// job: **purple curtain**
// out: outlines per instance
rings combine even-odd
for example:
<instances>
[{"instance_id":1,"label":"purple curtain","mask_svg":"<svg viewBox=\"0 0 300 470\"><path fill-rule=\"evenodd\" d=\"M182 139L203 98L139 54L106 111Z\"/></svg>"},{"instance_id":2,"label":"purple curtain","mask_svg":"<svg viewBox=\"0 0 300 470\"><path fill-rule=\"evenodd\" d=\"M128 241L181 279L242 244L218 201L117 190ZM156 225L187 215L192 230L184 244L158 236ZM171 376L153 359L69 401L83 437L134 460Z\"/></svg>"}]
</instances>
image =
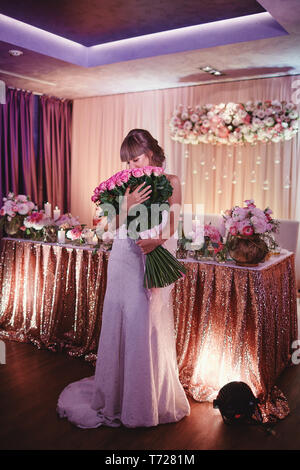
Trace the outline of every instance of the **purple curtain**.
<instances>
[{"instance_id":1,"label":"purple curtain","mask_svg":"<svg viewBox=\"0 0 300 470\"><path fill-rule=\"evenodd\" d=\"M39 143L38 188L38 202L39 206L43 207L44 202L50 202L53 209L56 205L61 209L61 213L70 211L71 144L71 129L72 101L46 96L40 96L39 133Z\"/></svg>"},{"instance_id":2,"label":"purple curtain","mask_svg":"<svg viewBox=\"0 0 300 470\"><path fill-rule=\"evenodd\" d=\"M6 104L0 104L0 145L1 167L0 190L0 208L2 205L2 199L11 191L17 194L22 194L29 195L34 202L37 202L37 179L36 162L34 148L34 95L30 92L13 89L7 89L6 98Z\"/></svg>"}]
</instances>

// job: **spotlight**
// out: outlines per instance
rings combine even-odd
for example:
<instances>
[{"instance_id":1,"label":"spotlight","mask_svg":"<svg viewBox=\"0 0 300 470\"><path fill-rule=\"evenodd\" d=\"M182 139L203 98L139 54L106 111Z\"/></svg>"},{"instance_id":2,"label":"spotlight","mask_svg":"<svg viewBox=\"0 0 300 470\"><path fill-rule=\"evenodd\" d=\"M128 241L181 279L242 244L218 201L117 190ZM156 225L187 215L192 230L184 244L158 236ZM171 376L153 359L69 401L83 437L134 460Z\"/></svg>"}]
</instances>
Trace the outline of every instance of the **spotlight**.
<instances>
[{"instance_id":1,"label":"spotlight","mask_svg":"<svg viewBox=\"0 0 300 470\"><path fill-rule=\"evenodd\" d=\"M206 66L204 67L200 67L200 71L201 70L212 75L219 76L224 74L218 70L213 68L210 66Z\"/></svg>"},{"instance_id":2,"label":"spotlight","mask_svg":"<svg viewBox=\"0 0 300 470\"><path fill-rule=\"evenodd\" d=\"M208 66L204 67L201 69L206 72L210 72L212 69L212 67Z\"/></svg>"},{"instance_id":3,"label":"spotlight","mask_svg":"<svg viewBox=\"0 0 300 470\"><path fill-rule=\"evenodd\" d=\"M254 421L262 423L262 416L258 406L259 400L254 395L249 386L243 382L231 382L220 389L217 397L213 402L213 407L219 409L225 424L231 424L243 421L244 422Z\"/></svg>"}]
</instances>

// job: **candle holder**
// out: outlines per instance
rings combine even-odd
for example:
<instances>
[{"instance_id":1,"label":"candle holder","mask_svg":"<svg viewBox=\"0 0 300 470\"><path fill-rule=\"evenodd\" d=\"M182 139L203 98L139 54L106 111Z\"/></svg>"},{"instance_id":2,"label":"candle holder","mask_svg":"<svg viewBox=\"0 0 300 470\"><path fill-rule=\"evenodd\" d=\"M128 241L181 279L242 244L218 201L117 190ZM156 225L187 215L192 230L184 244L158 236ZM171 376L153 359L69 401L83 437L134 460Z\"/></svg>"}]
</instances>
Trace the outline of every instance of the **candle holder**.
<instances>
[{"instance_id":1,"label":"candle holder","mask_svg":"<svg viewBox=\"0 0 300 470\"><path fill-rule=\"evenodd\" d=\"M196 250L188 250L187 254L188 258L196 259L195 258L195 256Z\"/></svg>"},{"instance_id":2,"label":"candle holder","mask_svg":"<svg viewBox=\"0 0 300 470\"><path fill-rule=\"evenodd\" d=\"M203 260L203 250L196 250L195 253L195 259L199 261Z\"/></svg>"},{"instance_id":3,"label":"candle holder","mask_svg":"<svg viewBox=\"0 0 300 470\"><path fill-rule=\"evenodd\" d=\"M43 234L43 241L45 242L56 243L57 241L57 227L52 225L50 226L44 227Z\"/></svg>"}]
</instances>

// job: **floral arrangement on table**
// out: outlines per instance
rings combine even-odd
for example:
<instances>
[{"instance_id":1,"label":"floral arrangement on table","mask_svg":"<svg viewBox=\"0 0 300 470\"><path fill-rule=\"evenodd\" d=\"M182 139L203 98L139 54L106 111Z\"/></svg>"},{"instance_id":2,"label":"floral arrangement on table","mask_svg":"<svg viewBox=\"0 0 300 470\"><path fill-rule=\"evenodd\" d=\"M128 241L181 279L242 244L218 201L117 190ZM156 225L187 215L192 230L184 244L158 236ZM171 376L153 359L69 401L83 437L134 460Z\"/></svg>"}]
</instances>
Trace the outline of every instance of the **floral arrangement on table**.
<instances>
[{"instance_id":1,"label":"floral arrangement on table","mask_svg":"<svg viewBox=\"0 0 300 470\"><path fill-rule=\"evenodd\" d=\"M71 213L64 213L66 214L62 214L59 218L55 220L54 224L60 229L64 230L71 229L77 226L81 225L79 221L79 217L73 217Z\"/></svg>"},{"instance_id":2,"label":"floral arrangement on table","mask_svg":"<svg viewBox=\"0 0 300 470\"><path fill-rule=\"evenodd\" d=\"M140 234L140 238L145 238L153 236L157 225L157 221L153 221L151 215L151 205L155 204L157 208L163 206L169 208L168 199L173 194L173 189L168 179L164 174L164 170L160 167L147 166L140 168L128 169L118 172L106 181L102 182L99 186L95 188L94 193L91 199L97 205L111 204L114 209L116 214L119 214L120 208L120 197L122 199L128 187L130 187L131 192L144 182L146 186L151 186L152 191L149 198L143 204L147 212L147 230L141 230L139 217L136 216L134 211L129 210L125 224L129 237L136 238L136 234ZM144 282L145 288L158 287L163 287L169 285L185 275L186 271L185 267L167 250L163 246L159 246L146 255ZM104 205L104 215L108 217L108 222L111 222L111 216L105 209ZM159 211L159 225L162 221L162 213Z\"/></svg>"},{"instance_id":3,"label":"floral arrangement on table","mask_svg":"<svg viewBox=\"0 0 300 470\"><path fill-rule=\"evenodd\" d=\"M221 103L217 105L209 104L199 105L194 108L181 105L174 112L170 122L171 139L187 144L197 144L201 143L224 144L228 145L249 143L254 145L258 142L279 142L289 140L298 132L299 125L298 122L299 116L296 105L291 102L272 100L266 101L249 101L245 103Z\"/></svg>"},{"instance_id":4,"label":"floral arrangement on table","mask_svg":"<svg viewBox=\"0 0 300 470\"><path fill-rule=\"evenodd\" d=\"M197 259L215 259L220 262L222 261L226 261L228 255L226 244L223 243L223 238L218 228L212 225L211 223L202 225L196 220L192 222L192 231L187 236L183 235L178 241L179 252L178 253L179 256L186 257L188 251L194 252L193 256Z\"/></svg>"},{"instance_id":5,"label":"floral arrangement on table","mask_svg":"<svg viewBox=\"0 0 300 470\"><path fill-rule=\"evenodd\" d=\"M34 240L45 240L46 228L52 226L53 221L50 217L46 216L43 210L39 211L34 211L24 219L22 228L20 227L24 234L24 238L28 238Z\"/></svg>"},{"instance_id":6,"label":"floral arrangement on table","mask_svg":"<svg viewBox=\"0 0 300 470\"><path fill-rule=\"evenodd\" d=\"M31 213L37 206L31 201L29 196L23 195L16 195L11 191L7 196L2 199L4 203L0 210L0 225L8 236L21 236L22 232L20 230L27 215Z\"/></svg>"},{"instance_id":7,"label":"floral arrangement on table","mask_svg":"<svg viewBox=\"0 0 300 470\"><path fill-rule=\"evenodd\" d=\"M279 221L271 217L273 211L268 207L263 210L256 207L253 199L245 200L245 207L236 206L231 209L226 211L223 216L226 230L227 230L227 243L229 252L233 258L240 263L256 264L264 259L267 253L277 247L273 234L277 232L279 227ZM237 260L237 252L241 252L241 258L246 260Z\"/></svg>"},{"instance_id":8,"label":"floral arrangement on table","mask_svg":"<svg viewBox=\"0 0 300 470\"><path fill-rule=\"evenodd\" d=\"M254 234L259 234L264 236L277 231L279 226L279 222L271 217L273 211L268 207L263 210L256 207L253 199L243 201L247 204L243 207L236 206L231 209L226 211L224 215L225 227L231 235L235 236L239 235L250 236Z\"/></svg>"}]
</instances>

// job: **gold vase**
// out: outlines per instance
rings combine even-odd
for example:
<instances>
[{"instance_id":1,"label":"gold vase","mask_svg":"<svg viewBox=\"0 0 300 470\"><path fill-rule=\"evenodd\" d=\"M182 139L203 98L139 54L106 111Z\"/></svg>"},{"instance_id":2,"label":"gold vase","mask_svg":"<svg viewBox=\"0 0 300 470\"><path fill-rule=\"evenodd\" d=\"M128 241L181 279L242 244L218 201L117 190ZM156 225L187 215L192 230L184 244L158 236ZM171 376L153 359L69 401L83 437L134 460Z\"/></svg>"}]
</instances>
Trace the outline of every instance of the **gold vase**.
<instances>
[{"instance_id":1,"label":"gold vase","mask_svg":"<svg viewBox=\"0 0 300 470\"><path fill-rule=\"evenodd\" d=\"M228 245L228 251L232 259L240 266L257 266L259 263L264 261L267 254L269 250L265 242L259 234L254 234L249 236L239 235L235 236L229 235L227 243Z\"/></svg>"}]
</instances>

